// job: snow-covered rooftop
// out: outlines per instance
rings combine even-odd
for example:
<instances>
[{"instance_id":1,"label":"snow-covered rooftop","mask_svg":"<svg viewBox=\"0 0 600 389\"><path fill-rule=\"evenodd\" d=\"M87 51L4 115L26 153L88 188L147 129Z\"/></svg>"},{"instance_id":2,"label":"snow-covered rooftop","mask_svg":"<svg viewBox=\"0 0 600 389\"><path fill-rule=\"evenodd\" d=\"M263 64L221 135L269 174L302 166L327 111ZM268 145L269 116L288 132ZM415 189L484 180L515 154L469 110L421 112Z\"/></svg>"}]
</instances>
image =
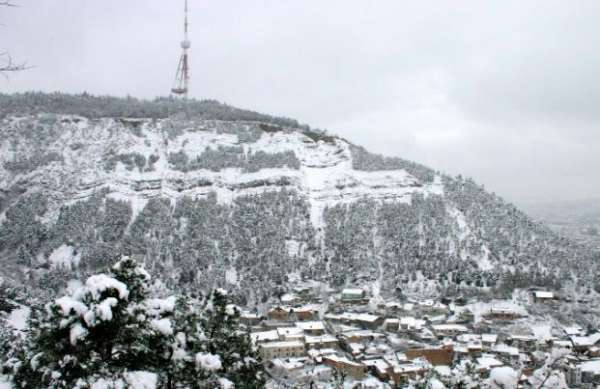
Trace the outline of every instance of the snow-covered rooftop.
<instances>
[{"instance_id":1,"label":"snow-covered rooftop","mask_svg":"<svg viewBox=\"0 0 600 389\"><path fill-rule=\"evenodd\" d=\"M282 341L265 343L260 345L260 347L265 349L286 348L297 348L304 347L304 343L300 341L290 340L292 341Z\"/></svg>"},{"instance_id":2,"label":"snow-covered rooftop","mask_svg":"<svg viewBox=\"0 0 600 389\"><path fill-rule=\"evenodd\" d=\"M278 330L271 330L269 331L255 332L250 334L250 336L253 342L274 341L278 340L279 339L279 335L277 331Z\"/></svg>"},{"instance_id":3,"label":"snow-covered rooftop","mask_svg":"<svg viewBox=\"0 0 600 389\"><path fill-rule=\"evenodd\" d=\"M535 291L534 294L536 298L543 299L552 299L554 298L554 294L553 292L545 291Z\"/></svg>"},{"instance_id":4,"label":"snow-covered rooftop","mask_svg":"<svg viewBox=\"0 0 600 389\"><path fill-rule=\"evenodd\" d=\"M483 356L476 359L477 363L477 366L482 369L490 369L494 367L498 367L503 365L503 363L494 357L490 355L483 355Z\"/></svg>"},{"instance_id":5,"label":"snow-covered rooftop","mask_svg":"<svg viewBox=\"0 0 600 389\"><path fill-rule=\"evenodd\" d=\"M600 374L600 359L596 359L584 362L579 365L582 371L591 372L595 374Z\"/></svg>"},{"instance_id":6,"label":"snow-covered rooftop","mask_svg":"<svg viewBox=\"0 0 600 389\"><path fill-rule=\"evenodd\" d=\"M308 321L304 322L300 321L301 322L296 322L296 326L302 330L305 331L323 331L325 328L324 323L321 321Z\"/></svg>"}]
</instances>

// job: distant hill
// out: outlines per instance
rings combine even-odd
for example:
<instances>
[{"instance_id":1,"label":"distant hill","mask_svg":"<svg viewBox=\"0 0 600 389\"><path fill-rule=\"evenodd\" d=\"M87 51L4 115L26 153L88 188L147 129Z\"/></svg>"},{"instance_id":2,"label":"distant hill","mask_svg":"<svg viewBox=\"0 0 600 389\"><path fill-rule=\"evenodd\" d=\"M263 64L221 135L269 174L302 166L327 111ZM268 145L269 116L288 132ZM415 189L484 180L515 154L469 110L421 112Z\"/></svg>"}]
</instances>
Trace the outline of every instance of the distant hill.
<instances>
[{"instance_id":1,"label":"distant hill","mask_svg":"<svg viewBox=\"0 0 600 389\"><path fill-rule=\"evenodd\" d=\"M523 207L525 211L535 219L541 221L549 226L555 231L580 243L588 245L596 250L600 251L600 198L588 199L567 201L551 202L532 202L524 203Z\"/></svg>"}]
</instances>

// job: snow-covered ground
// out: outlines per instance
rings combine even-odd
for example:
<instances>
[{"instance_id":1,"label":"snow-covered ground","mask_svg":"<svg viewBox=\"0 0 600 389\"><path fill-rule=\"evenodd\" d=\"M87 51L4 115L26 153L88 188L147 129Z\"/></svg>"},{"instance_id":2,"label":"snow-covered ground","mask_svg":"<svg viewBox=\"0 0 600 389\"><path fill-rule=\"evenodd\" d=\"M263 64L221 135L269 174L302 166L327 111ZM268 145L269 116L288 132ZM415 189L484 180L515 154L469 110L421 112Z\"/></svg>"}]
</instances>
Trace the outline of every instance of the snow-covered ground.
<instances>
[{"instance_id":1,"label":"snow-covered ground","mask_svg":"<svg viewBox=\"0 0 600 389\"><path fill-rule=\"evenodd\" d=\"M7 323L14 329L19 331L23 331L27 326L27 321L29 317L31 311L29 307L22 306L12 311L7 319Z\"/></svg>"},{"instance_id":2,"label":"snow-covered ground","mask_svg":"<svg viewBox=\"0 0 600 389\"><path fill-rule=\"evenodd\" d=\"M63 268L69 270L79 264L81 256L81 253L75 254L75 248L71 246L63 244L50 254L48 260L53 267L58 268Z\"/></svg>"}]
</instances>

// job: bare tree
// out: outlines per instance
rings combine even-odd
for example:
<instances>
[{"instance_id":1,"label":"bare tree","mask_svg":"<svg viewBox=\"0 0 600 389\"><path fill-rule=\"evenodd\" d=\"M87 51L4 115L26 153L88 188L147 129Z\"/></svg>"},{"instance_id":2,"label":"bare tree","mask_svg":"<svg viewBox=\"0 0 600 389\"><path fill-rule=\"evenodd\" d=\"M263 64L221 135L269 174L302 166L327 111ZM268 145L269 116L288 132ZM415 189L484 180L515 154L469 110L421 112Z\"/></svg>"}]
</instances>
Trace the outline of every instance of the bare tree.
<instances>
[{"instance_id":1,"label":"bare tree","mask_svg":"<svg viewBox=\"0 0 600 389\"><path fill-rule=\"evenodd\" d=\"M12 58L8 52L0 52L0 74L4 74L10 72L20 71L26 69L27 67L26 63L15 63ZM0 6L11 7L15 7L18 6L9 0L0 0Z\"/></svg>"},{"instance_id":2,"label":"bare tree","mask_svg":"<svg viewBox=\"0 0 600 389\"><path fill-rule=\"evenodd\" d=\"M6 52L0 52L0 74L8 72L12 72L24 70L28 68L26 63L17 63L13 62L12 57Z\"/></svg>"}]
</instances>

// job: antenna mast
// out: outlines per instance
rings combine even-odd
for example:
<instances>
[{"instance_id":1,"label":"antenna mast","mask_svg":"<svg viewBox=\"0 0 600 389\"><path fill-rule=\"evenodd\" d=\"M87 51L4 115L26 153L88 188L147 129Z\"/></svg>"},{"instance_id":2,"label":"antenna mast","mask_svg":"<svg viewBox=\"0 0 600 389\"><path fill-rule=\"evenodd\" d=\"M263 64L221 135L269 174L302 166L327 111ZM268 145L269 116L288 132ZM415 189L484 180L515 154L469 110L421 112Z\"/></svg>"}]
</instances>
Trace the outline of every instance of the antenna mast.
<instances>
[{"instance_id":1,"label":"antenna mast","mask_svg":"<svg viewBox=\"0 0 600 389\"><path fill-rule=\"evenodd\" d=\"M188 1L185 0L184 17L184 39L181 43L182 53L179 62L173 87L172 86L171 92L176 95L182 96L187 100L189 89L189 68L188 51L191 47L191 43L188 38Z\"/></svg>"}]
</instances>

